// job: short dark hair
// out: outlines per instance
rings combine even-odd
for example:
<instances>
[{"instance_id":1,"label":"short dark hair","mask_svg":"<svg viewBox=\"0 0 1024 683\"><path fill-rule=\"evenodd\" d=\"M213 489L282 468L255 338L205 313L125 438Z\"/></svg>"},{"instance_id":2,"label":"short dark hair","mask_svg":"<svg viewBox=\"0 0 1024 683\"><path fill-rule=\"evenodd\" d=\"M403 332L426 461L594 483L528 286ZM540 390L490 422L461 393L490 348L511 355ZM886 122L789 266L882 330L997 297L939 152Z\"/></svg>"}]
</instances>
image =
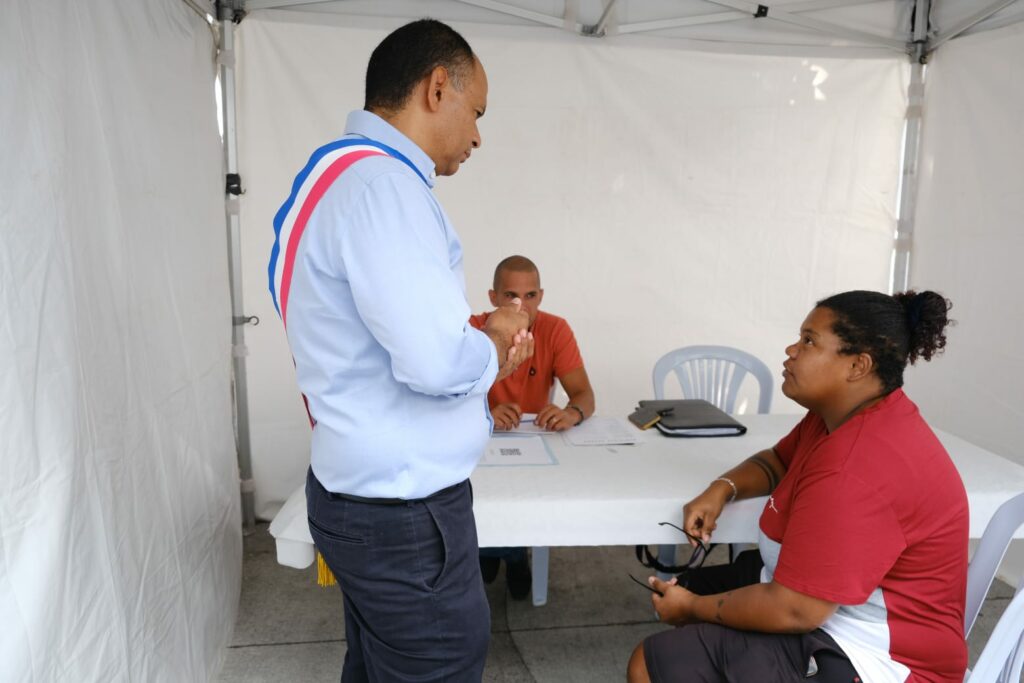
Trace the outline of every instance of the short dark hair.
<instances>
[{"instance_id":1,"label":"short dark hair","mask_svg":"<svg viewBox=\"0 0 1024 683\"><path fill-rule=\"evenodd\" d=\"M539 282L539 270L533 261L524 256L518 255L512 255L499 262L495 269L493 279L493 290L497 292L499 285L499 281L501 273L506 270L518 272L533 272L537 273Z\"/></svg>"},{"instance_id":2,"label":"short dark hair","mask_svg":"<svg viewBox=\"0 0 1024 683\"><path fill-rule=\"evenodd\" d=\"M947 317L952 303L937 292L927 291L918 293L911 290L891 295L870 291L856 290L833 295L817 302L817 306L831 310L836 318L831 329L843 343L839 353L848 354L868 353L874 361L876 374L882 382L884 391L888 393L902 386L904 368L922 357L926 362L944 349L946 344L945 330L952 321Z\"/></svg>"},{"instance_id":3,"label":"short dark hair","mask_svg":"<svg viewBox=\"0 0 1024 683\"><path fill-rule=\"evenodd\" d=\"M393 113L402 109L417 84L439 66L446 68L455 87L461 91L463 78L467 77L473 68L474 54L466 40L455 30L443 23L432 19L421 19L402 26L391 33L374 49L369 61L366 76L364 110Z\"/></svg>"}]
</instances>

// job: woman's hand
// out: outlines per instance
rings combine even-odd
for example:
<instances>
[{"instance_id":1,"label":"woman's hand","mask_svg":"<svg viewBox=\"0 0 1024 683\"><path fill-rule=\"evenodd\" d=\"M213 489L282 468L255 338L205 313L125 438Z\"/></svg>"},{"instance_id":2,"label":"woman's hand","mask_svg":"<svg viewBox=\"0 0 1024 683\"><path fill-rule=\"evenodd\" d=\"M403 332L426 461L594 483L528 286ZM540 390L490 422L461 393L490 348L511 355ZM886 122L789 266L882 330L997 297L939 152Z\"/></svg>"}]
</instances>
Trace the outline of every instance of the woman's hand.
<instances>
[{"instance_id":1,"label":"woman's hand","mask_svg":"<svg viewBox=\"0 0 1024 683\"><path fill-rule=\"evenodd\" d=\"M713 482L703 493L683 506L683 529L692 536L700 538L706 543L710 542L711 536L716 527L716 522L731 494L731 489L724 482ZM691 545L697 545L694 541L690 540ZM716 487L716 483L723 484ZM724 485L726 490L721 490Z\"/></svg>"},{"instance_id":2,"label":"woman's hand","mask_svg":"<svg viewBox=\"0 0 1024 683\"><path fill-rule=\"evenodd\" d=\"M678 585L675 577L666 582L652 576L648 579L651 587L662 594L652 593L652 603L659 617L660 621L678 626L699 621L692 612L697 595Z\"/></svg>"}]
</instances>

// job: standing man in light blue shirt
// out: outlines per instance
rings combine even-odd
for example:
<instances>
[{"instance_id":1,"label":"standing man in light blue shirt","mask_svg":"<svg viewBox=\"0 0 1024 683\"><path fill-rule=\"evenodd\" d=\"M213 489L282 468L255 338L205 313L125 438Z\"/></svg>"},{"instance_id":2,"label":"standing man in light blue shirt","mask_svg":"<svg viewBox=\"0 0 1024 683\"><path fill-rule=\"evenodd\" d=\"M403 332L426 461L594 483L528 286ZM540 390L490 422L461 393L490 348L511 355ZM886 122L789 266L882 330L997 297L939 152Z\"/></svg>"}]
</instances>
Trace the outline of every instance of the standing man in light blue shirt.
<instances>
[{"instance_id":1,"label":"standing man in light blue shirt","mask_svg":"<svg viewBox=\"0 0 1024 683\"><path fill-rule=\"evenodd\" d=\"M373 51L367 71L365 108L349 114L344 137L317 150L296 179L291 194L275 218L276 239L269 268L271 292L284 324L313 427L311 465L306 488L310 530L317 547L336 576L344 595L347 650L341 681L480 681L491 628L489 610L479 571L469 478L493 426L487 405L487 391L533 352L527 316L518 302L497 309L480 332L470 327L459 238L432 191L436 175L453 175L481 143L476 121L486 110L487 80L481 63L461 35L438 21L420 20L394 31Z\"/></svg>"}]
</instances>

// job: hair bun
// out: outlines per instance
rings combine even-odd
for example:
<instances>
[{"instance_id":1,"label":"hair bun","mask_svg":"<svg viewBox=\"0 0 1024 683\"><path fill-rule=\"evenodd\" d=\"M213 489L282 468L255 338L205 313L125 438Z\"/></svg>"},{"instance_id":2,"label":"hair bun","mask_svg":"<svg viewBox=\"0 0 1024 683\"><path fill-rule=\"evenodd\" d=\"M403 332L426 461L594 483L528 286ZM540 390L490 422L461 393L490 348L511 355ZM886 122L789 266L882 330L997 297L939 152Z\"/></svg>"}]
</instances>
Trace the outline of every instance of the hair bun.
<instances>
[{"instance_id":1,"label":"hair bun","mask_svg":"<svg viewBox=\"0 0 1024 683\"><path fill-rule=\"evenodd\" d=\"M919 293L909 290L892 296L902 305L906 316L909 338L908 359L912 365L919 357L927 361L943 350L946 344L946 328L953 322L947 317L952 305L950 301L938 293L928 290Z\"/></svg>"},{"instance_id":2,"label":"hair bun","mask_svg":"<svg viewBox=\"0 0 1024 683\"><path fill-rule=\"evenodd\" d=\"M924 299L923 293L918 293L901 303L904 307L907 317L909 329L912 333L918 326L920 322Z\"/></svg>"}]
</instances>

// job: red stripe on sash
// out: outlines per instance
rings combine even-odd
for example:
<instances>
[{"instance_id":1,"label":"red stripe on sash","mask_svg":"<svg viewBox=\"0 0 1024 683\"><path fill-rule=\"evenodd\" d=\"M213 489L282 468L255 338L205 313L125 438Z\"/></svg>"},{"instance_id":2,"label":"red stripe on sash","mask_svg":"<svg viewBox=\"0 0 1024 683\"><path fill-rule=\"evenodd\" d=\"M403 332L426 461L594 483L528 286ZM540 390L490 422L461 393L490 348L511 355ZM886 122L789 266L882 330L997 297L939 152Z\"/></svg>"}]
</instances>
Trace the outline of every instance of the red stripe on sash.
<instances>
[{"instance_id":1,"label":"red stripe on sash","mask_svg":"<svg viewBox=\"0 0 1024 683\"><path fill-rule=\"evenodd\" d=\"M331 164L320 176L316 181L298 213L291 231L286 249L280 292L280 304L282 321L287 325L287 305L294 262L300 240L309 218L319 201L327 190L340 174L357 161L368 156L389 156L383 152L379 151L362 150L345 154Z\"/></svg>"}]
</instances>

